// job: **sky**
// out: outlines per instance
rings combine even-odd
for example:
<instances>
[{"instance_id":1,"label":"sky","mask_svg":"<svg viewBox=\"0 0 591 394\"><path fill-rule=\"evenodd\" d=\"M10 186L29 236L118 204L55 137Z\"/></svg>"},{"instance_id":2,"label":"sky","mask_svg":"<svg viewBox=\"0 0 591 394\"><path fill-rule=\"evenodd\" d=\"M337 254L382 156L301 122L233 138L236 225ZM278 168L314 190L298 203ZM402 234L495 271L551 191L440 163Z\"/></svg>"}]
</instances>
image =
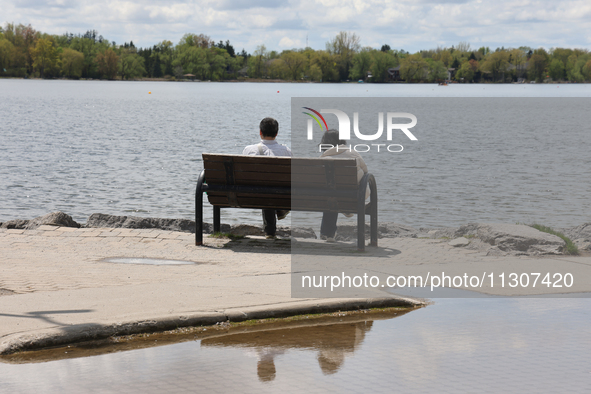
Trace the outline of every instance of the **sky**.
<instances>
[{"instance_id":1,"label":"sky","mask_svg":"<svg viewBox=\"0 0 591 394\"><path fill-rule=\"evenodd\" d=\"M384 43L395 49L403 49L409 52L455 46L460 42L467 42L473 50L485 45L491 48L528 46L533 48L544 47L591 48L591 0L558 1L554 0L356 0L293 0L285 1L263 0L187 0L182 2L146 0L115 0L99 1L77 0L0 0L0 23L12 22L32 25L36 30L50 34L81 33L94 29L105 38L120 44L131 41L138 47L148 47L167 39L176 44L185 33L206 34L216 42L229 40L237 52L244 49L251 54L262 43L269 51L308 47L324 50L327 42L341 31L355 32L359 37L361 45L379 49Z\"/></svg>"}]
</instances>

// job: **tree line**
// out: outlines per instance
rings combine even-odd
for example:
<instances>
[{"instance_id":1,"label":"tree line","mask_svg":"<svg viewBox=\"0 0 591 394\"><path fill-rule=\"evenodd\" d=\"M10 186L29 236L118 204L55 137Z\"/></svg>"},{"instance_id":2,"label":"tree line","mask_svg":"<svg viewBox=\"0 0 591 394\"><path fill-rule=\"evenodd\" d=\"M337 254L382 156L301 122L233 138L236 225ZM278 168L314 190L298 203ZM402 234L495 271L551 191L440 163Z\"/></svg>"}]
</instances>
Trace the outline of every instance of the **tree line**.
<instances>
[{"instance_id":1,"label":"tree line","mask_svg":"<svg viewBox=\"0 0 591 394\"><path fill-rule=\"evenodd\" d=\"M349 32L341 32L328 42L323 50L308 48L281 51L269 50L262 44L251 54L243 50L238 54L228 40L215 43L208 35L186 33L176 45L166 39L149 48L137 48L132 41L119 45L104 38L94 30L81 34L51 35L37 31L30 25L8 23L0 29L0 76L54 78L128 80L141 78L194 79L217 81L239 79L272 79L331 82L360 81L380 83L397 81L416 82L433 82L451 79L462 83L481 82L558 81L582 82L591 81L591 53L586 49L554 48L548 50L541 48L536 49L524 46L517 48L497 48L493 51L487 47L471 49L469 43L463 42L450 48L444 47L412 53L395 49L384 43L381 48L361 47L359 35Z\"/></svg>"}]
</instances>

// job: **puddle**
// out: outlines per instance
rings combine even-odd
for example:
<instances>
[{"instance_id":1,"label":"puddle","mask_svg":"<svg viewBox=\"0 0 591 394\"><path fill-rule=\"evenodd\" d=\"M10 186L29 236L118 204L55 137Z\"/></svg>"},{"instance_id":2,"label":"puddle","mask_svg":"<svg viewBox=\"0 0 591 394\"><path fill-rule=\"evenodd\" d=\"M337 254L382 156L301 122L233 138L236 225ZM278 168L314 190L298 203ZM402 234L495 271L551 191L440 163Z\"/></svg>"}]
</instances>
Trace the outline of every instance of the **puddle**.
<instances>
[{"instance_id":1,"label":"puddle","mask_svg":"<svg viewBox=\"0 0 591 394\"><path fill-rule=\"evenodd\" d=\"M192 261L178 260L157 259L143 258L108 258L101 261L106 262L121 264L132 264L155 265L194 265L198 263Z\"/></svg>"},{"instance_id":2,"label":"puddle","mask_svg":"<svg viewBox=\"0 0 591 394\"><path fill-rule=\"evenodd\" d=\"M268 326L252 331L249 327L233 330L206 328L209 336L187 335L186 342L119 352L94 356L28 364L0 364L3 390L7 392L28 392L73 393L94 391L107 392L185 392L206 391L274 393L307 391L322 392L516 392L588 392L591 382L591 366L588 361L591 350L591 300L587 298L451 298L437 299L434 304L397 317L382 318L358 316L354 319L337 316L312 326ZM145 342L164 341L164 337L146 337Z\"/></svg>"}]
</instances>

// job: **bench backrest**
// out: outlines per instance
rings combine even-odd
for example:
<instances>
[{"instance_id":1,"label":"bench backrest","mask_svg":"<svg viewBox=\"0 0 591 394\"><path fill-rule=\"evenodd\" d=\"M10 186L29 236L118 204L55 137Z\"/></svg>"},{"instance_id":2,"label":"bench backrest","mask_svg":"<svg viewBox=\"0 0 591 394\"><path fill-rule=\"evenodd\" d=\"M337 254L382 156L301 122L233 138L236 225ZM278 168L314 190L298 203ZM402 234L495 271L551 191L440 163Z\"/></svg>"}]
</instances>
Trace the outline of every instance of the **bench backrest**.
<instances>
[{"instance_id":1,"label":"bench backrest","mask_svg":"<svg viewBox=\"0 0 591 394\"><path fill-rule=\"evenodd\" d=\"M358 189L356 159L308 158L301 158L210 154L204 153L203 158L205 173L205 180L208 185L222 185L257 188L261 193L228 192L208 191L208 199L211 204L222 207L267 208L289 209L293 210L355 212L357 208L357 198L351 196ZM278 189L291 189L292 194L280 193Z\"/></svg>"}]
</instances>

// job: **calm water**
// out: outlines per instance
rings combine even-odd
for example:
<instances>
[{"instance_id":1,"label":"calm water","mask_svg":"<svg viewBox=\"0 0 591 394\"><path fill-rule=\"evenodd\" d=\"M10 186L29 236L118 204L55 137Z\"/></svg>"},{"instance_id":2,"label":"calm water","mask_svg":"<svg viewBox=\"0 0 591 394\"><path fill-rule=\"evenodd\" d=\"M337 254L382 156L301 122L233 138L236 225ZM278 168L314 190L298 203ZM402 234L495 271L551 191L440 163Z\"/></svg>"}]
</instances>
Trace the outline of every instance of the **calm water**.
<instances>
[{"instance_id":1,"label":"calm water","mask_svg":"<svg viewBox=\"0 0 591 394\"><path fill-rule=\"evenodd\" d=\"M290 145L290 97L410 97L419 118L418 145L405 144L405 151L393 157L366 157L380 187L380 219L416 226L445 226L477 221L516 222L538 222L557 227L571 226L591 221L590 185L587 172L590 167L588 114L591 85L453 85L446 87L431 85L190 83L76 81L0 80L0 221L31 218L60 209L82 223L92 213L192 219L195 181L202 167L201 152L241 153L243 146L257 141L259 120L266 116L276 117L280 124L280 142ZM260 212L228 209L222 214L225 222L260 223ZM461 101L465 98L522 97L518 102L500 99L477 106L478 100ZM445 97L435 109L431 104L434 97ZM539 105L538 97L554 98ZM467 101L476 107L462 108Z\"/></svg>"},{"instance_id":2,"label":"calm water","mask_svg":"<svg viewBox=\"0 0 591 394\"><path fill-rule=\"evenodd\" d=\"M590 298L568 299L458 299L439 299L435 304L392 319L330 325L316 328L299 328L241 334L105 355L32 364L13 365L0 363L0 393L83 393L236 392L308 392L312 393L345 392L464 393L589 392L591 388L591 368L588 357L591 353Z\"/></svg>"}]
</instances>

